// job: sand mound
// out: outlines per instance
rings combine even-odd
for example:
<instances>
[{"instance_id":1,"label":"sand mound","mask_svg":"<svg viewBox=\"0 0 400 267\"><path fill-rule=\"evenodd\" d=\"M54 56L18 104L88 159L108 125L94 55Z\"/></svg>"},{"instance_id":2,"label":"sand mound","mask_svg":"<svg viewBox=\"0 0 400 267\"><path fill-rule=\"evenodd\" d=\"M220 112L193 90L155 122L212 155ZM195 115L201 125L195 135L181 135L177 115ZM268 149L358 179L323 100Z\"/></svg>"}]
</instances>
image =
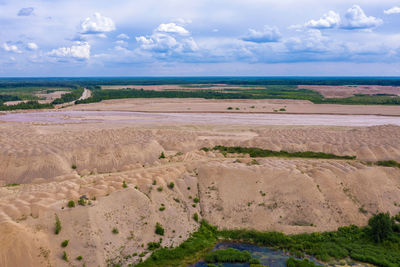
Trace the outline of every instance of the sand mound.
<instances>
[{"instance_id":1,"label":"sand mound","mask_svg":"<svg viewBox=\"0 0 400 267\"><path fill-rule=\"evenodd\" d=\"M39 233L34 233L28 228L12 222L2 222L0 225L0 266L24 266L28 267L33 266L50 266L49 261L50 251L46 242L45 236Z\"/></svg>"},{"instance_id":2,"label":"sand mound","mask_svg":"<svg viewBox=\"0 0 400 267\"><path fill-rule=\"evenodd\" d=\"M95 130L84 125L75 125L68 130L61 126L46 126L5 124L1 126L0 137L0 179L4 184L17 183L29 183L38 178L50 179L62 175L71 174L76 171L81 174L110 172L126 170L148 164L152 164L157 161L161 151L168 150L178 152L194 152L205 146L223 145L232 146L236 145L258 147L274 150L303 151L312 151L330 153L341 155L355 155L360 160L372 161L383 160L400 160L400 126L380 126L364 128L316 127L253 127L249 129L239 126L217 126L175 127L151 127L147 129L127 128L102 128ZM74 164L78 169L71 168Z\"/></svg>"}]
</instances>

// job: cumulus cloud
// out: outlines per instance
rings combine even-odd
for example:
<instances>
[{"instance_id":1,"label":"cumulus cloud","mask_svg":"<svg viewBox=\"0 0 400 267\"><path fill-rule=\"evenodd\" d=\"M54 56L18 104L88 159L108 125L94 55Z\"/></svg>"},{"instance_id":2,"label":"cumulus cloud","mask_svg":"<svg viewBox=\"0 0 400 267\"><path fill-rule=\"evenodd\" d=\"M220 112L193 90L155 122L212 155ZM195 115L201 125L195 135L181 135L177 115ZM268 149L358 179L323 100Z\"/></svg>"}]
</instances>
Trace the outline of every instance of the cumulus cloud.
<instances>
[{"instance_id":1,"label":"cumulus cloud","mask_svg":"<svg viewBox=\"0 0 400 267\"><path fill-rule=\"evenodd\" d=\"M185 28L174 23L169 23L167 24L161 24L157 27L156 31L158 32L171 33L175 33L181 35L189 35L189 30L188 32Z\"/></svg>"},{"instance_id":2,"label":"cumulus cloud","mask_svg":"<svg viewBox=\"0 0 400 267\"><path fill-rule=\"evenodd\" d=\"M29 16L33 14L34 10L34 8L32 7L26 7L28 8L24 8L20 9L17 15L20 16Z\"/></svg>"},{"instance_id":3,"label":"cumulus cloud","mask_svg":"<svg viewBox=\"0 0 400 267\"><path fill-rule=\"evenodd\" d=\"M346 21L342 26L342 28L351 30L352 29L369 29L374 28L379 26L383 23L382 19L377 18L372 16L367 16L360 6L356 5L353 5L352 7L348 9L345 15Z\"/></svg>"},{"instance_id":4,"label":"cumulus cloud","mask_svg":"<svg viewBox=\"0 0 400 267\"><path fill-rule=\"evenodd\" d=\"M166 24L161 24L154 30L152 35L148 36L140 36L135 38L141 50L155 53L156 56L160 57L164 57L186 53L194 52L198 50L198 45L190 35L190 32L183 27L175 24L176 23L170 23Z\"/></svg>"},{"instance_id":5,"label":"cumulus cloud","mask_svg":"<svg viewBox=\"0 0 400 267\"><path fill-rule=\"evenodd\" d=\"M305 26L309 28L320 29L325 29L334 28L339 26L341 22L341 18L339 14L333 11L329 11L329 12L325 14L318 20L311 20L305 23Z\"/></svg>"},{"instance_id":6,"label":"cumulus cloud","mask_svg":"<svg viewBox=\"0 0 400 267\"><path fill-rule=\"evenodd\" d=\"M85 60L90 58L90 51L91 47L89 43L85 42L76 42L75 44L70 47L61 47L57 49L53 49L52 51L47 54L52 57L71 59L81 60Z\"/></svg>"},{"instance_id":7,"label":"cumulus cloud","mask_svg":"<svg viewBox=\"0 0 400 267\"><path fill-rule=\"evenodd\" d=\"M27 49L33 51L38 49L39 48L37 44L32 42L29 42L27 45Z\"/></svg>"},{"instance_id":8,"label":"cumulus cloud","mask_svg":"<svg viewBox=\"0 0 400 267\"><path fill-rule=\"evenodd\" d=\"M287 40L286 39L285 45L289 51L294 52L322 52L327 51L327 47L326 44L327 38L325 38L322 34L320 30L314 29L309 29L301 38L297 37L293 37Z\"/></svg>"},{"instance_id":9,"label":"cumulus cloud","mask_svg":"<svg viewBox=\"0 0 400 267\"><path fill-rule=\"evenodd\" d=\"M119 39L124 39L128 40L131 38L129 36L123 33L121 34L120 34L116 37Z\"/></svg>"},{"instance_id":10,"label":"cumulus cloud","mask_svg":"<svg viewBox=\"0 0 400 267\"><path fill-rule=\"evenodd\" d=\"M400 12L400 7L396 6L394 7L393 7L389 9L384 11L384 13L389 15L394 14L399 14Z\"/></svg>"},{"instance_id":11,"label":"cumulus cloud","mask_svg":"<svg viewBox=\"0 0 400 267\"><path fill-rule=\"evenodd\" d=\"M3 43L3 49L7 52L21 53L21 52L17 46L15 45L11 45L10 43L10 45L6 43Z\"/></svg>"},{"instance_id":12,"label":"cumulus cloud","mask_svg":"<svg viewBox=\"0 0 400 267\"><path fill-rule=\"evenodd\" d=\"M242 39L242 40L250 42L260 43L275 42L279 41L281 37L281 33L279 31L277 27L264 26L264 28L262 31L258 31L253 29L249 29L249 31L248 35L243 38Z\"/></svg>"},{"instance_id":13,"label":"cumulus cloud","mask_svg":"<svg viewBox=\"0 0 400 267\"><path fill-rule=\"evenodd\" d=\"M80 33L85 34L104 34L104 33L112 31L116 29L114 21L110 18L103 16L99 13L96 12L92 17L87 18L81 23L80 28Z\"/></svg>"}]
</instances>

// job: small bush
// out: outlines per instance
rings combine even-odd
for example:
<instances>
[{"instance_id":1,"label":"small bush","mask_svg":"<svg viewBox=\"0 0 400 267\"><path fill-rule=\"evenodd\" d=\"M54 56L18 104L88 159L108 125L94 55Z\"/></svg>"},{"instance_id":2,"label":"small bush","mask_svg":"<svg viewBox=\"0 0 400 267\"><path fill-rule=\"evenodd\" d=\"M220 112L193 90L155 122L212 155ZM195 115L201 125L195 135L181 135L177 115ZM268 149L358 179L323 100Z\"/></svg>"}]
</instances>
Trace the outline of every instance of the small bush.
<instances>
[{"instance_id":1,"label":"small bush","mask_svg":"<svg viewBox=\"0 0 400 267\"><path fill-rule=\"evenodd\" d=\"M197 213L194 213L193 217L194 221L198 222L199 221L199 217Z\"/></svg>"},{"instance_id":2,"label":"small bush","mask_svg":"<svg viewBox=\"0 0 400 267\"><path fill-rule=\"evenodd\" d=\"M72 200L70 200L67 205L70 209L71 208L75 207L75 202Z\"/></svg>"},{"instance_id":3,"label":"small bush","mask_svg":"<svg viewBox=\"0 0 400 267\"><path fill-rule=\"evenodd\" d=\"M233 107L228 107L227 110L233 110Z\"/></svg>"},{"instance_id":4,"label":"small bush","mask_svg":"<svg viewBox=\"0 0 400 267\"><path fill-rule=\"evenodd\" d=\"M165 206L161 206L159 209L159 211L163 211L167 208Z\"/></svg>"},{"instance_id":5,"label":"small bush","mask_svg":"<svg viewBox=\"0 0 400 267\"><path fill-rule=\"evenodd\" d=\"M164 229L160 223L156 223L155 232L158 236L159 235L163 236L164 234Z\"/></svg>"},{"instance_id":6,"label":"small bush","mask_svg":"<svg viewBox=\"0 0 400 267\"><path fill-rule=\"evenodd\" d=\"M157 190L158 192L162 192L163 191L163 187L161 186L157 188Z\"/></svg>"},{"instance_id":7,"label":"small bush","mask_svg":"<svg viewBox=\"0 0 400 267\"><path fill-rule=\"evenodd\" d=\"M65 240L61 243L61 247L67 247L69 242L69 240Z\"/></svg>"},{"instance_id":8,"label":"small bush","mask_svg":"<svg viewBox=\"0 0 400 267\"><path fill-rule=\"evenodd\" d=\"M60 232L62 228L61 223L57 214L55 216L56 223L55 221L55 233L57 236Z\"/></svg>"},{"instance_id":9,"label":"small bush","mask_svg":"<svg viewBox=\"0 0 400 267\"><path fill-rule=\"evenodd\" d=\"M77 166L74 164L70 167L75 170L76 168L77 170Z\"/></svg>"},{"instance_id":10,"label":"small bush","mask_svg":"<svg viewBox=\"0 0 400 267\"><path fill-rule=\"evenodd\" d=\"M174 187L174 183L172 182L171 181L168 185L169 190L170 189L173 189Z\"/></svg>"},{"instance_id":11,"label":"small bush","mask_svg":"<svg viewBox=\"0 0 400 267\"><path fill-rule=\"evenodd\" d=\"M128 188L128 186L124 180L122 186L124 188Z\"/></svg>"},{"instance_id":12,"label":"small bush","mask_svg":"<svg viewBox=\"0 0 400 267\"><path fill-rule=\"evenodd\" d=\"M62 259L67 262L68 262L68 257L66 252L64 250L63 254Z\"/></svg>"},{"instance_id":13,"label":"small bush","mask_svg":"<svg viewBox=\"0 0 400 267\"><path fill-rule=\"evenodd\" d=\"M157 181L155 180L153 180L152 185L156 185L157 183Z\"/></svg>"},{"instance_id":14,"label":"small bush","mask_svg":"<svg viewBox=\"0 0 400 267\"><path fill-rule=\"evenodd\" d=\"M314 262L307 260L309 259L299 260L295 259L291 257L286 261L286 266L289 267L312 267L317 266Z\"/></svg>"},{"instance_id":15,"label":"small bush","mask_svg":"<svg viewBox=\"0 0 400 267\"><path fill-rule=\"evenodd\" d=\"M85 206L86 204L86 200L84 198L80 198L78 201L78 204L82 206Z\"/></svg>"},{"instance_id":16,"label":"small bush","mask_svg":"<svg viewBox=\"0 0 400 267\"><path fill-rule=\"evenodd\" d=\"M224 249L212 251L207 254L204 258L204 260L208 263L228 262L231 263L242 263L249 262L252 257L251 256L250 252L246 251L241 251L236 249L230 248L226 248L228 249Z\"/></svg>"},{"instance_id":17,"label":"small bush","mask_svg":"<svg viewBox=\"0 0 400 267\"><path fill-rule=\"evenodd\" d=\"M149 242L147 245L148 250L154 251L155 250L161 247L161 244L158 242Z\"/></svg>"},{"instance_id":18,"label":"small bush","mask_svg":"<svg viewBox=\"0 0 400 267\"><path fill-rule=\"evenodd\" d=\"M165 159L166 158L164 152L161 152L161 156L160 154L159 159Z\"/></svg>"},{"instance_id":19,"label":"small bush","mask_svg":"<svg viewBox=\"0 0 400 267\"><path fill-rule=\"evenodd\" d=\"M199 203L200 201L199 197L195 197L193 200L194 203Z\"/></svg>"},{"instance_id":20,"label":"small bush","mask_svg":"<svg viewBox=\"0 0 400 267\"><path fill-rule=\"evenodd\" d=\"M84 258L82 256L78 256L76 259L76 260L80 261Z\"/></svg>"},{"instance_id":21,"label":"small bush","mask_svg":"<svg viewBox=\"0 0 400 267\"><path fill-rule=\"evenodd\" d=\"M119 232L119 231L115 226L112 230L113 235L114 234L118 234Z\"/></svg>"}]
</instances>

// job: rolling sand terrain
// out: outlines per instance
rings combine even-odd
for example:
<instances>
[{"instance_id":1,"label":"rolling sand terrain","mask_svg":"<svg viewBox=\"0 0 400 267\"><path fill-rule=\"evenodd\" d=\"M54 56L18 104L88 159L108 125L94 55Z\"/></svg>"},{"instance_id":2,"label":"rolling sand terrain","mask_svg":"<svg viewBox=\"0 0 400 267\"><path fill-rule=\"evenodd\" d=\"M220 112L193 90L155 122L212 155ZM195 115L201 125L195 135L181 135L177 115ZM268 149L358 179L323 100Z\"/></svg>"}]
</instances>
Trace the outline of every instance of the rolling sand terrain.
<instances>
[{"instance_id":1,"label":"rolling sand terrain","mask_svg":"<svg viewBox=\"0 0 400 267\"><path fill-rule=\"evenodd\" d=\"M390 125L359 127L349 125L345 127L320 125L312 126L294 126L255 124L247 117L248 123L221 122L210 116L209 123L181 120L176 124L170 117L153 114L150 120L138 114L131 114L129 120L121 119L122 114L93 115L57 111L49 114L37 112L52 119L45 121L33 120L32 113L8 113L22 119L0 120L0 266L106 266L119 261L125 266L140 261L139 253L147 252L147 242L158 242L160 237L153 232L158 221L166 230L162 239L162 246L177 246L199 227L192 217L196 213L216 226L230 228L252 228L260 230L293 233L333 230L342 225L365 225L371 214L381 211L388 211L392 214L400 213L400 169L367 165L365 161L400 160L400 126ZM255 161L244 155L233 155L226 157L216 152L204 152L199 149L216 145L258 147L272 150L311 151L357 156L357 160L343 160L280 158L260 158ZM113 101L72 107L77 110L130 110L141 103L119 100L120 104ZM85 206L67 207L68 200L78 201L81 197L88 199ZM58 235L54 234L56 214L63 227ZM66 249L59 246L63 240L70 240ZM153 101L158 110L159 100L146 100L146 104ZM291 103L285 102L273 105L289 107ZM224 105L252 104L240 101ZM70 262L62 260L64 250ZM162 151L167 158L158 159ZM397 115L398 107L390 111ZM75 260L77 256L82 256L82 261ZM119 229L117 234L112 232L113 228ZM194 198L199 197L199 203L195 203ZM173 181L174 188L167 187ZM128 188L123 187L124 180Z\"/></svg>"}]
</instances>

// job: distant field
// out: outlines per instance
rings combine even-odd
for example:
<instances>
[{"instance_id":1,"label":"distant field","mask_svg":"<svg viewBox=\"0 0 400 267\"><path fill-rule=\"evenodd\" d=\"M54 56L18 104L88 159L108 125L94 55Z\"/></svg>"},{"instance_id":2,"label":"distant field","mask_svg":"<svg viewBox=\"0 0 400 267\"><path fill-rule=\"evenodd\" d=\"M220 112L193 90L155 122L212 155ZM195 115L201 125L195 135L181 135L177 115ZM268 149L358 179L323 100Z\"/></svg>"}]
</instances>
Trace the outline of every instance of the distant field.
<instances>
[{"instance_id":1,"label":"distant field","mask_svg":"<svg viewBox=\"0 0 400 267\"><path fill-rule=\"evenodd\" d=\"M400 97L394 94L380 93L375 93L376 91L361 90L355 91L356 93L350 94L346 97L336 97L326 98L320 91L307 89L304 85L302 89L295 85L276 85L260 86L262 85L252 86L247 85L241 86L235 86L223 84L208 84L204 85L198 84L193 85L140 85L118 86L101 86L102 90L94 90L92 97L83 101L78 101L78 104L98 102L110 99L137 98L193 98L216 99L284 99L307 100L315 104L334 104L357 105L400 105ZM333 91L335 90L335 86L331 86Z\"/></svg>"}]
</instances>

